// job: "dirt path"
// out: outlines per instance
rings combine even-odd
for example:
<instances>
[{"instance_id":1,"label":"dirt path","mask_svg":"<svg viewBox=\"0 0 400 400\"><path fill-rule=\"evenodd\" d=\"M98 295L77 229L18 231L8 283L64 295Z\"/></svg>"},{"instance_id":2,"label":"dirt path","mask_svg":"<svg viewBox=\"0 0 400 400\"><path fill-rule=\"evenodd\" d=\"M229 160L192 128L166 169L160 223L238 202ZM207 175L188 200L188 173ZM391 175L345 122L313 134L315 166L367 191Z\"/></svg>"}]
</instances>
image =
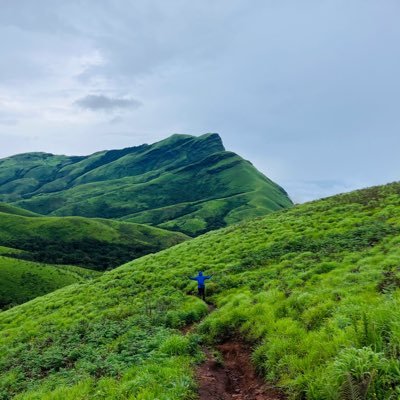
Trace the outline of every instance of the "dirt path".
<instances>
[{"instance_id":1,"label":"dirt path","mask_svg":"<svg viewBox=\"0 0 400 400\"><path fill-rule=\"evenodd\" d=\"M251 349L241 341L230 341L216 347L221 354L223 360L216 360L209 350L205 350L207 357L206 361L198 367L196 374L199 387L199 400L282 400L287 398L280 391L273 387L266 384L261 378L257 376L250 360Z\"/></svg>"},{"instance_id":2,"label":"dirt path","mask_svg":"<svg viewBox=\"0 0 400 400\"><path fill-rule=\"evenodd\" d=\"M216 350L220 353L217 360L208 348L203 349L206 355L206 361L199 366L196 371L196 379L198 383L199 390L198 392L200 400L285 400L286 398L283 393L273 386L267 384L257 375L251 362L251 350L248 345L238 340L232 340L216 346ZM196 328L197 324L192 324L182 329L182 334L187 334L191 332ZM215 310L215 305L208 304L209 314Z\"/></svg>"}]
</instances>

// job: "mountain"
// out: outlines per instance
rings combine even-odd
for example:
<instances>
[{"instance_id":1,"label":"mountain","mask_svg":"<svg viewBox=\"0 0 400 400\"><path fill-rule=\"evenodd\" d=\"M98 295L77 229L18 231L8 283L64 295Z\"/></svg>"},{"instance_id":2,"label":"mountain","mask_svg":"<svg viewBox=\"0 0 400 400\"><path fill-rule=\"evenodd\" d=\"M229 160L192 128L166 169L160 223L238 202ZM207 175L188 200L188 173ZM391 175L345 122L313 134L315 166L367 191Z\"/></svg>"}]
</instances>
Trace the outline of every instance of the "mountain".
<instances>
[{"instance_id":1,"label":"mountain","mask_svg":"<svg viewBox=\"0 0 400 400\"><path fill-rule=\"evenodd\" d=\"M293 206L291 201L284 190L255 169L253 165L234 153L225 150L220 137L216 134L208 134L198 137L187 135L175 135L154 144L100 152L87 156L76 157L60 156L44 153L30 153L17 155L0 160L0 200L40 214L56 216L77 216L109 218L156 226L181 232L193 236L256 216Z\"/></svg>"},{"instance_id":2,"label":"mountain","mask_svg":"<svg viewBox=\"0 0 400 400\"><path fill-rule=\"evenodd\" d=\"M0 392L3 399L138 399L181 400L195 397L194 367L202 359L200 342L212 344L239 337L253 344L253 360L262 376L285 390L291 398L333 400L350 398L379 399L397 398L400 391L400 269L400 182L337 196L301 205L257 219L209 233L154 254L148 255L104 274L88 283L73 285L0 313ZM217 306L214 311L194 295L194 283L186 277L201 269L214 274L208 288L209 299ZM182 328L196 321L202 321L185 335Z\"/></svg>"},{"instance_id":3,"label":"mountain","mask_svg":"<svg viewBox=\"0 0 400 400\"><path fill-rule=\"evenodd\" d=\"M125 262L152 252L155 252L186 240L188 237L178 232L172 232L158 228L139 224L102 219L78 217L49 217L41 216L0 202L0 246L20 250L19 252L4 250L3 253L12 257L52 264L71 264L99 270L103 270L115 267Z\"/></svg>"}]
</instances>

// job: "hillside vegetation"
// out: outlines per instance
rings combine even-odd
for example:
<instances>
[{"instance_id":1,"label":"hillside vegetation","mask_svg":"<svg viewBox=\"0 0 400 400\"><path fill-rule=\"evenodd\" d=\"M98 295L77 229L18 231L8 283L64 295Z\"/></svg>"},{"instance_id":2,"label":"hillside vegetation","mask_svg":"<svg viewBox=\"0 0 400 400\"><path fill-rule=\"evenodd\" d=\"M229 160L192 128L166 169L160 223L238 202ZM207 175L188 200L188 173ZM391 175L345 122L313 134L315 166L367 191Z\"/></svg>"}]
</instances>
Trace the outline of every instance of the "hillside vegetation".
<instances>
[{"instance_id":1,"label":"hillside vegetation","mask_svg":"<svg viewBox=\"0 0 400 400\"><path fill-rule=\"evenodd\" d=\"M17 207L4 203L0 203L0 212L2 213L13 214L22 216L26 216L30 217L39 216L39 214L34 213L24 209Z\"/></svg>"},{"instance_id":2,"label":"hillside vegetation","mask_svg":"<svg viewBox=\"0 0 400 400\"><path fill-rule=\"evenodd\" d=\"M62 266L31 262L8 257L0 256L0 309L14 306L51 292L62 287L75 283L82 282L97 276L100 273L84 268L69 266ZM8 249L0 248L0 255L3 251L8 254L19 254L13 249Z\"/></svg>"},{"instance_id":3,"label":"hillside vegetation","mask_svg":"<svg viewBox=\"0 0 400 400\"><path fill-rule=\"evenodd\" d=\"M302 205L258 219L209 233L161 252L143 257L105 274L90 282L67 287L0 314L0 399L142 399L174 400L195 398L194 363L202 358L198 342L222 342L231 335L241 335L254 345L253 360L263 377L284 388L290 399L398 399L400 394L400 184L396 183L338 196ZM214 274L208 293L218 309L207 316L207 306L192 295L194 286L186 277L200 269ZM179 328L202 319L196 332L183 336Z\"/></svg>"},{"instance_id":4,"label":"hillside vegetation","mask_svg":"<svg viewBox=\"0 0 400 400\"><path fill-rule=\"evenodd\" d=\"M0 201L4 201L41 214L63 216L78 216L120 219L132 222L157 226L180 231L192 236L249 218L292 206L291 202L284 190L255 169L251 164L234 153L226 151L219 136L215 133L197 137L186 135L176 135L152 145L145 145L118 150L102 151L89 156L75 157L61 156L44 153L30 153L17 155L0 160Z\"/></svg>"},{"instance_id":5,"label":"hillside vegetation","mask_svg":"<svg viewBox=\"0 0 400 400\"><path fill-rule=\"evenodd\" d=\"M161 250L187 239L183 234L143 225L102 219L94 219L79 217L49 217L37 216L23 210L0 203L0 246L22 250L24 252L8 252L4 249L3 254L17 258L53 264L69 264L82 266L102 271L116 266L149 253Z\"/></svg>"}]
</instances>

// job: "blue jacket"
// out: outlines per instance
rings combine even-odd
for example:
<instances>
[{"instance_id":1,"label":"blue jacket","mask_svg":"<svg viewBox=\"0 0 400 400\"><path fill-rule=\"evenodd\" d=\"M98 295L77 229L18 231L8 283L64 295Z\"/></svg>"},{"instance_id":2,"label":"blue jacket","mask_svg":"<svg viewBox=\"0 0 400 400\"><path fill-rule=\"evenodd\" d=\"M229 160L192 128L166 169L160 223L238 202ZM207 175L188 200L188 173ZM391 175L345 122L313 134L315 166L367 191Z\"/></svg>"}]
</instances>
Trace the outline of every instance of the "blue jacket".
<instances>
[{"instance_id":1,"label":"blue jacket","mask_svg":"<svg viewBox=\"0 0 400 400\"><path fill-rule=\"evenodd\" d=\"M200 288L204 288L205 286L205 280L210 279L211 279L212 275L208 276L202 275L204 274L200 271L198 275L195 277L189 277L189 279L194 280L198 282L198 287Z\"/></svg>"}]
</instances>

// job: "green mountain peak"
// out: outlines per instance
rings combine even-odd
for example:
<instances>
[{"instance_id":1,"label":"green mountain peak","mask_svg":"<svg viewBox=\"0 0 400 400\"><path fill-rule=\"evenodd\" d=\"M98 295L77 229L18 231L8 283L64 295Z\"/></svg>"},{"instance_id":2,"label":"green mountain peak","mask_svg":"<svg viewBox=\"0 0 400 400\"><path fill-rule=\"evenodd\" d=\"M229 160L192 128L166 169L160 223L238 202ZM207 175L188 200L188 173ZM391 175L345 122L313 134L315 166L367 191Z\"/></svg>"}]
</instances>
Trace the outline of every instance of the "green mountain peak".
<instances>
[{"instance_id":1,"label":"green mountain peak","mask_svg":"<svg viewBox=\"0 0 400 400\"><path fill-rule=\"evenodd\" d=\"M40 214L56 216L76 216L109 218L151 225L182 232L192 236L255 216L265 215L269 212L292 206L291 201L284 190L255 169L253 165L234 153L225 150L220 136L214 132L198 136L175 134L159 142L121 149L98 152L88 156L73 157L40 153L28 153L0 160L0 200Z\"/></svg>"}]
</instances>

